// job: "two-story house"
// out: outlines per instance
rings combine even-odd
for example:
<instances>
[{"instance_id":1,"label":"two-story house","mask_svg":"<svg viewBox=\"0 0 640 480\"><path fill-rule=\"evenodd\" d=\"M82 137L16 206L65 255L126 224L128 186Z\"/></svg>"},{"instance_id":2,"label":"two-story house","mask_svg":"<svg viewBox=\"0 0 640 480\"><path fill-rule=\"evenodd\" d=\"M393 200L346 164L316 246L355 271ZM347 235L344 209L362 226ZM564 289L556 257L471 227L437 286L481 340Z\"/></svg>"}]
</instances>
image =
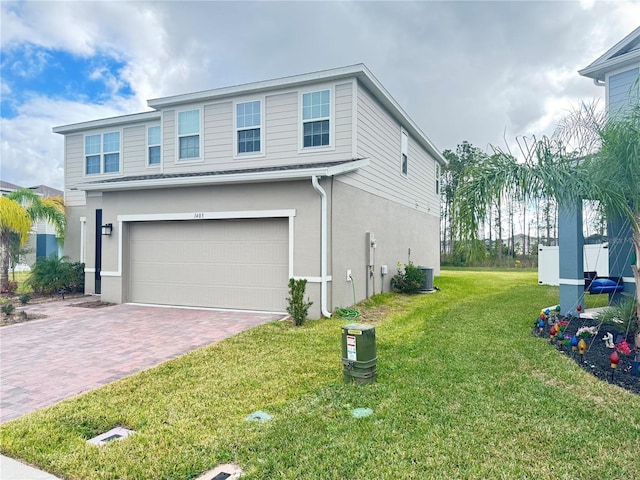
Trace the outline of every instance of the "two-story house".
<instances>
[{"instance_id":1,"label":"two-story house","mask_svg":"<svg viewBox=\"0 0 640 480\"><path fill-rule=\"evenodd\" d=\"M439 176L446 159L363 64L224 88L149 100L152 111L56 127L52 131L64 135L65 169L65 201L69 215L64 254L86 263L86 292L101 293L103 301L277 311L285 311L289 277L308 279L307 294L314 303L310 315L319 317L378 292L388 291L398 262L426 265L439 274Z\"/></svg>"},{"instance_id":2,"label":"two-story house","mask_svg":"<svg viewBox=\"0 0 640 480\"><path fill-rule=\"evenodd\" d=\"M604 87L606 111L609 116L615 116L636 104L640 95L640 26L589 65L578 72L582 76L592 79L595 84ZM566 208L559 214L560 254L560 303L569 310L583 304L584 286L583 259L581 254L583 246L582 227L582 205L578 204L573 208ZM621 218L608 218L609 268L609 276L621 278L624 285L624 291L630 293L635 291L635 283L631 267L632 251L632 229L629 221Z\"/></svg>"}]
</instances>

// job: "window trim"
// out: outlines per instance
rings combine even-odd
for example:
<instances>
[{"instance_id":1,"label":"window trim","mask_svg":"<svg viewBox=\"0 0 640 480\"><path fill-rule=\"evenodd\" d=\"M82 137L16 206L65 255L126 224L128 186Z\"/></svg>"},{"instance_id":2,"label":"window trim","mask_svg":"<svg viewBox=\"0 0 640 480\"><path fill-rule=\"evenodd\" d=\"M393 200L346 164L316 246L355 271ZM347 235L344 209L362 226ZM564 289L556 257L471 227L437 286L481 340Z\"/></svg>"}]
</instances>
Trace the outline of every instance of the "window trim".
<instances>
[{"instance_id":1,"label":"window trim","mask_svg":"<svg viewBox=\"0 0 640 480\"><path fill-rule=\"evenodd\" d=\"M146 167L153 168L157 168L161 167L162 163L162 155L163 151L162 144L162 126L159 124L154 124L150 125L145 125L146 132L145 133L145 141L146 163ZM149 144L149 128L160 128L160 136L158 144ZM160 162L156 164L150 163L150 153L149 149L156 146L160 148Z\"/></svg>"},{"instance_id":2,"label":"window trim","mask_svg":"<svg viewBox=\"0 0 640 480\"><path fill-rule=\"evenodd\" d=\"M245 159L259 157L263 157L266 155L265 134L265 107L266 103L264 95L263 97L252 97L240 100L234 100L232 104L233 116L233 127L232 131L233 139L233 159ZM239 128L237 125L237 105L248 103L254 102L260 102L260 127L247 127ZM248 152L241 153L239 152L238 133L239 131L255 129L256 128L260 128L260 151Z\"/></svg>"},{"instance_id":3,"label":"window trim","mask_svg":"<svg viewBox=\"0 0 640 480\"><path fill-rule=\"evenodd\" d=\"M436 195L440 195L440 191L441 173L441 168L440 164L436 161L435 162L435 191Z\"/></svg>"},{"instance_id":4,"label":"window trim","mask_svg":"<svg viewBox=\"0 0 640 480\"><path fill-rule=\"evenodd\" d=\"M409 149L409 137L408 133L405 129L401 127L400 144L400 172L403 177L408 177L409 157L408 153ZM406 137L406 143L403 141ZM404 161L406 156L406 162Z\"/></svg>"},{"instance_id":5,"label":"window trim","mask_svg":"<svg viewBox=\"0 0 640 480\"><path fill-rule=\"evenodd\" d=\"M176 155L175 160L175 164L203 163L204 159L203 152L203 108L199 106L197 107L184 108L175 111L175 143L176 141L175 151ZM196 136L194 134L184 135L179 135L179 117L180 113L189 112L192 111L198 111L199 125L198 134L198 157L180 158L180 139L184 137Z\"/></svg>"},{"instance_id":6,"label":"window trim","mask_svg":"<svg viewBox=\"0 0 640 480\"><path fill-rule=\"evenodd\" d=\"M332 150L335 150L335 84L320 84L306 89L300 90L298 96L298 153L313 153ZM303 95L323 91L329 91L330 100L329 103L329 117L325 117L310 119L305 121L303 117ZM327 145L304 147L304 124L310 122L322 121L329 120L329 144Z\"/></svg>"},{"instance_id":7,"label":"window trim","mask_svg":"<svg viewBox=\"0 0 640 480\"><path fill-rule=\"evenodd\" d=\"M123 174L123 130L121 129L107 129L83 134L83 178L94 178L97 176L102 175L115 176ZM104 147L104 135L117 133L119 136L118 146L119 146L118 152L114 151L105 152ZM118 171L105 172L105 154L112 154L117 153L118 155ZM91 137L94 136L100 136L100 141L99 143L100 149L99 153L87 154L86 151L86 145L87 137ZM99 156L99 165L100 171L93 173L87 173L87 156Z\"/></svg>"}]
</instances>

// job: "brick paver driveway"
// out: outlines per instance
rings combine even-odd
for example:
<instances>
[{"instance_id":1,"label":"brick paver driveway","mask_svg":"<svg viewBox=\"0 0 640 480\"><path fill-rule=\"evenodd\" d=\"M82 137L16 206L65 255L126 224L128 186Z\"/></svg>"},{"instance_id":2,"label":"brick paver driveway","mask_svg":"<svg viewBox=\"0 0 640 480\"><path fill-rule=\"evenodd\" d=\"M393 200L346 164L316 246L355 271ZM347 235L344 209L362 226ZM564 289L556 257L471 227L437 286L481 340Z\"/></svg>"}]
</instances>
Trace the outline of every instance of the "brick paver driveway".
<instances>
[{"instance_id":1,"label":"brick paver driveway","mask_svg":"<svg viewBox=\"0 0 640 480\"><path fill-rule=\"evenodd\" d=\"M106 384L206 345L216 342L263 323L281 318L283 314L277 314L156 307L127 304L98 308L84 308L71 305L88 301L86 297L78 299L52 302L28 307L30 312L46 314L48 318L0 328L0 423L13 419L37 409Z\"/></svg>"}]
</instances>

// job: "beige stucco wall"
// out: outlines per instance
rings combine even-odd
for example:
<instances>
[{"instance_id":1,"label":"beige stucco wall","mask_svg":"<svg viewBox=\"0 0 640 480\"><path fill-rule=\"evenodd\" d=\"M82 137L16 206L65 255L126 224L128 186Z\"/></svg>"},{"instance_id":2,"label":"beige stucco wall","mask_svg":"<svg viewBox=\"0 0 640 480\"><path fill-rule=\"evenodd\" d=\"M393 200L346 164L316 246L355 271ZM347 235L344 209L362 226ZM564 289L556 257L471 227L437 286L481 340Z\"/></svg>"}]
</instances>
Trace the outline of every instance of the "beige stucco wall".
<instances>
[{"instance_id":1,"label":"beige stucco wall","mask_svg":"<svg viewBox=\"0 0 640 480\"><path fill-rule=\"evenodd\" d=\"M295 277L320 277L320 196L313 188L310 180L265 184L227 185L206 187L153 189L124 192L107 192L102 195L100 204L103 210L103 223L113 223L114 229L112 236L103 238L102 269L105 273L102 278L102 296L104 301L125 302L129 300L127 296L128 254L128 226L126 222L120 226L117 215L151 214L201 212L218 212L295 209L294 228L293 273ZM87 213L87 264L93 264L94 254L94 225L95 211ZM307 287L307 292L314 304L310 313L314 317L320 317L320 283L310 282ZM119 234L122 227L122 269L120 277L112 273L118 271ZM322 181L330 192L330 181ZM89 197L88 206L93 203Z\"/></svg>"},{"instance_id":2,"label":"beige stucco wall","mask_svg":"<svg viewBox=\"0 0 640 480\"><path fill-rule=\"evenodd\" d=\"M405 263L409 261L409 249L411 249L410 260L415 264L434 268L434 276L440 273L440 264L438 240L439 236L439 220L437 216L406 207L353 187L341 182L339 177L334 180L333 194L332 222L334 226L332 237L333 253L333 289L330 309L349 306L353 303L352 283L346 281L346 270L351 269L353 279L355 283L356 301L366 298L367 267L366 232L374 232L377 245L375 252L375 274L369 286L369 295L390 290L390 279L397 271L397 262ZM383 264L388 265L388 275L383 279L380 272Z\"/></svg>"}]
</instances>

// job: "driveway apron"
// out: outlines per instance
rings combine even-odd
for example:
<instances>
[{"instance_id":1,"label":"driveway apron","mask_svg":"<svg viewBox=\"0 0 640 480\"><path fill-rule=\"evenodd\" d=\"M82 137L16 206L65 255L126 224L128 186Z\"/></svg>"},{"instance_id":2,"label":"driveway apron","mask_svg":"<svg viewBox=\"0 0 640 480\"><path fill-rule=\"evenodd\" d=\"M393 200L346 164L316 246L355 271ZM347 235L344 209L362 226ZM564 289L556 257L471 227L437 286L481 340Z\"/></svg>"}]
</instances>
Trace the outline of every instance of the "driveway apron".
<instances>
[{"instance_id":1,"label":"driveway apron","mask_svg":"<svg viewBox=\"0 0 640 480\"><path fill-rule=\"evenodd\" d=\"M0 328L0 423L11 420L33 411L149 368L203 346L214 343L261 324L282 318L284 314L227 311L204 309L171 308L125 304L99 308L84 308L72 305L88 301L84 298L29 306L29 313L45 314L47 318Z\"/></svg>"}]
</instances>

